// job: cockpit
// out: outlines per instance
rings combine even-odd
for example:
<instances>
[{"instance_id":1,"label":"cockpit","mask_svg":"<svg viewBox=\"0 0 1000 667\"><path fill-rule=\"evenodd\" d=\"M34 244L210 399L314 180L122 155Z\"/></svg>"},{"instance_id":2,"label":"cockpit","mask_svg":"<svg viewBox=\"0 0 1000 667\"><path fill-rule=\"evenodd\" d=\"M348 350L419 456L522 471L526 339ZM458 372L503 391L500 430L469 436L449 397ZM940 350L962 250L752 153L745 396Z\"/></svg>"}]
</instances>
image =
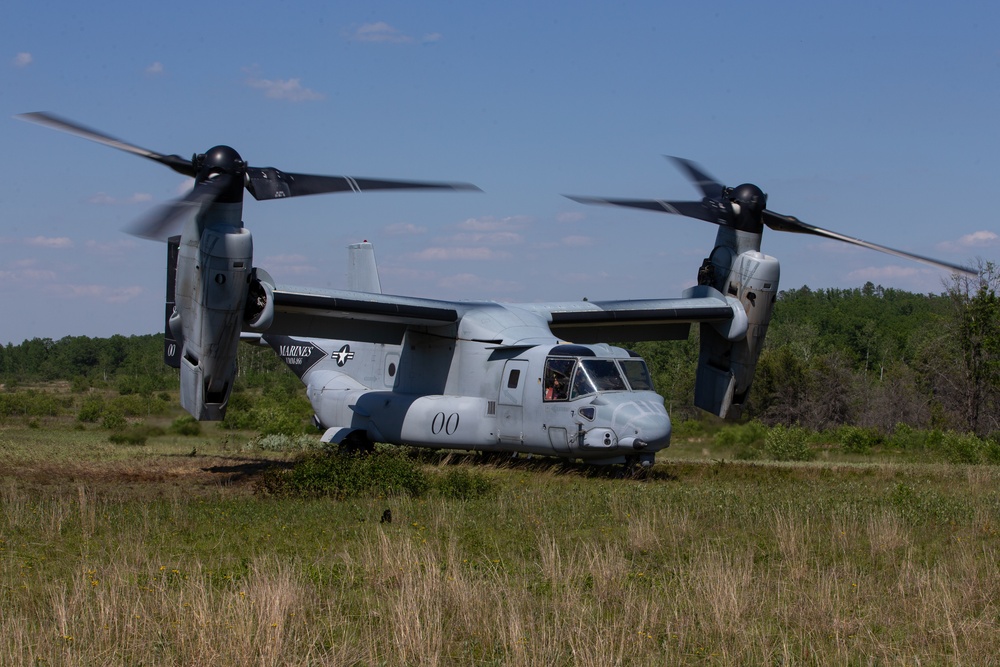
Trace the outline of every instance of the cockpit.
<instances>
[{"instance_id":1,"label":"cockpit","mask_svg":"<svg viewBox=\"0 0 1000 667\"><path fill-rule=\"evenodd\" d=\"M545 401L563 401L572 400L600 392L631 391L653 391L653 386L645 361L637 356L617 358L599 358L591 348L578 345L560 345L552 349L546 359L543 380L543 397Z\"/></svg>"}]
</instances>

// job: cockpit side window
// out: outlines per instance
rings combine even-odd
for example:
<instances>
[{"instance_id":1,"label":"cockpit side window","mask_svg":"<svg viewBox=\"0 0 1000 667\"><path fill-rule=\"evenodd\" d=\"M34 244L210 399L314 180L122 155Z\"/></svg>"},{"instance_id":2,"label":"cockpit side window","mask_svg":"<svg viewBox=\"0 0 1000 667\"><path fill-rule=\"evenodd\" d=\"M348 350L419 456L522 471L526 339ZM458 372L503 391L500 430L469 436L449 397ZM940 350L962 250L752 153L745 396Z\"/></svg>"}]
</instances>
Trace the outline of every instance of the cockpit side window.
<instances>
[{"instance_id":1,"label":"cockpit side window","mask_svg":"<svg viewBox=\"0 0 1000 667\"><path fill-rule=\"evenodd\" d=\"M569 393L569 389L575 363L575 359L565 358L547 358L545 366L543 385L543 396L545 401L560 401L567 400Z\"/></svg>"},{"instance_id":2,"label":"cockpit side window","mask_svg":"<svg viewBox=\"0 0 1000 667\"><path fill-rule=\"evenodd\" d=\"M630 387L634 391L652 391L654 388L645 362L641 359L629 359L620 361L623 370Z\"/></svg>"}]
</instances>

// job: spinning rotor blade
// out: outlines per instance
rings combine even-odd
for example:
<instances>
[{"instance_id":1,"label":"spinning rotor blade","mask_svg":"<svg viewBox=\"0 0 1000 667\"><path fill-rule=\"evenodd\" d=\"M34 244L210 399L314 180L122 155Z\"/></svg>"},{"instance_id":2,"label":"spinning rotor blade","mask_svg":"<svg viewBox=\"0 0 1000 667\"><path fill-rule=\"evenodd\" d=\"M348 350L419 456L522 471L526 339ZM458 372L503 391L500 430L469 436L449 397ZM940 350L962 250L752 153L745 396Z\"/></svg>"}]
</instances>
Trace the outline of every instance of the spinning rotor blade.
<instances>
[{"instance_id":1,"label":"spinning rotor blade","mask_svg":"<svg viewBox=\"0 0 1000 667\"><path fill-rule=\"evenodd\" d=\"M213 179L200 182L185 196L158 207L126 228L126 232L138 237L158 241L165 241L172 236L180 234L186 221L200 211L203 205L212 203L231 183L233 177L228 174L223 174Z\"/></svg>"},{"instance_id":2,"label":"spinning rotor blade","mask_svg":"<svg viewBox=\"0 0 1000 667\"><path fill-rule=\"evenodd\" d=\"M32 112L15 116L16 118L62 131L136 155L158 162L184 175L194 177L197 171L190 159L185 159L177 155L163 155L135 145L127 143L76 123L45 112Z\"/></svg>"},{"instance_id":3,"label":"spinning rotor blade","mask_svg":"<svg viewBox=\"0 0 1000 667\"><path fill-rule=\"evenodd\" d=\"M692 161L686 159L673 156L666 156L683 170L690 181L699 188L706 198L717 201L722 199L725 187L707 174L701 167Z\"/></svg>"},{"instance_id":4,"label":"spinning rotor blade","mask_svg":"<svg viewBox=\"0 0 1000 667\"><path fill-rule=\"evenodd\" d=\"M306 195L352 191L357 192L380 190L427 189L467 190L480 191L477 186L466 183L429 182L359 178L344 176L327 176L291 173L272 168L247 167L247 189L256 200L264 200Z\"/></svg>"},{"instance_id":5,"label":"spinning rotor blade","mask_svg":"<svg viewBox=\"0 0 1000 667\"><path fill-rule=\"evenodd\" d=\"M866 248L894 256L915 261L975 278L979 273L971 268L903 251L845 235L808 224L792 216L785 216L765 209L763 213L763 221L770 229L786 232L808 234L839 241Z\"/></svg>"},{"instance_id":6,"label":"spinning rotor blade","mask_svg":"<svg viewBox=\"0 0 1000 667\"><path fill-rule=\"evenodd\" d=\"M971 277L977 276L979 272L968 267L899 250L807 224L797 218L776 213L765 208L767 195L755 185L746 183L734 188L726 187L707 174L700 166L690 160L668 156L702 192L706 196L701 202L602 198L571 196L566 197L581 203L621 206L675 214L703 220L742 231L759 234L764 225L776 231L814 235L855 245L898 257L915 261Z\"/></svg>"},{"instance_id":7,"label":"spinning rotor blade","mask_svg":"<svg viewBox=\"0 0 1000 667\"><path fill-rule=\"evenodd\" d=\"M719 218L720 212L711 203L691 201L674 201L604 198L563 195L572 200L586 204L617 206L642 209L668 213L699 219L716 224L722 224Z\"/></svg>"}]
</instances>

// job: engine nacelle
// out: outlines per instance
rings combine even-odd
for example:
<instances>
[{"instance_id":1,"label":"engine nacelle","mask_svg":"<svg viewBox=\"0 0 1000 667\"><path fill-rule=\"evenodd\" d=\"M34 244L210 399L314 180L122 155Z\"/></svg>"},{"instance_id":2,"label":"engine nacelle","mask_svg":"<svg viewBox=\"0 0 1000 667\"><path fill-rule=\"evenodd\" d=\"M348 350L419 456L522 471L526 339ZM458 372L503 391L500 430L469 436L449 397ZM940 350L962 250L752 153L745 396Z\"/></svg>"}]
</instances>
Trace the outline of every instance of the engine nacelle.
<instances>
[{"instance_id":1,"label":"engine nacelle","mask_svg":"<svg viewBox=\"0 0 1000 667\"><path fill-rule=\"evenodd\" d=\"M203 230L199 237L181 240L177 259L174 315L168 319L168 326L176 338L179 327L180 359L180 397L182 407L198 420L221 420L224 416L236 373L236 356L246 305L251 272L253 250L251 233L244 228L218 225Z\"/></svg>"},{"instance_id":2,"label":"engine nacelle","mask_svg":"<svg viewBox=\"0 0 1000 667\"><path fill-rule=\"evenodd\" d=\"M747 335L739 340L729 340L712 325L704 323L700 326L700 350L695 393L695 405L721 417L736 418L741 414L754 376L758 359L763 346L777 294L780 269L778 259L760 253L760 234L723 227L719 230L715 248L699 272L699 283L710 285L725 295L739 299L746 313L747 321Z\"/></svg>"}]
</instances>

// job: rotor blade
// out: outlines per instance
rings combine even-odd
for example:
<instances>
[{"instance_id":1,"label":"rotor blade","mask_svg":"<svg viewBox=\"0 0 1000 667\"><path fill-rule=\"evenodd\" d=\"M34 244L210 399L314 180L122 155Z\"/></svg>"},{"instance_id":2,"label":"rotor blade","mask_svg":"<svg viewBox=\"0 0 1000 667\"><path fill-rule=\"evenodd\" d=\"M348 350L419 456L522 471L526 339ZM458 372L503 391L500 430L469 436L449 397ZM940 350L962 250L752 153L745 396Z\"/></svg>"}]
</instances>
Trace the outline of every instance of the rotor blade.
<instances>
[{"instance_id":1,"label":"rotor blade","mask_svg":"<svg viewBox=\"0 0 1000 667\"><path fill-rule=\"evenodd\" d=\"M329 176L289 173L273 168L248 167L246 171L248 176L247 189L256 200L265 200L295 196L352 191L357 192L376 190L426 189L465 190L480 191L477 186L465 183L431 182L358 178L346 176Z\"/></svg>"},{"instance_id":2,"label":"rotor blade","mask_svg":"<svg viewBox=\"0 0 1000 667\"><path fill-rule=\"evenodd\" d=\"M177 155L163 155L135 145L127 143L76 123L45 112L34 112L16 115L16 118L62 131L136 155L155 161L187 176L195 176L196 172L191 160L183 158Z\"/></svg>"},{"instance_id":3,"label":"rotor blade","mask_svg":"<svg viewBox=\"0 0 1000 667\"><path fill-rule=\"evenodd\" d=\"M763 222L770 228L777 231L810 234L851 244L881 252L901 258L912 260L943 269L972 277L978 276L978 272L971 268L903 251L873 243L807 224L792 216L785 216L766 209L763 212Z\"/></svg>"},{"instance_id":4,"label":"rotor blade","mask_svg":"<svg viewBox=\"0 0 1000 667\"><path fill-rule=\"evenodd\" d=\"M724 186L706 173L703 168L691 161L686 159L673 156L666 156L676 164L686 175L701 191L705 197L715 200L720 200L722 197Z\"/></svg>"},{"instance_id":5,"label":"rotor blade","mask_svg":"<svg viewBox=\"0 0 1000 667\"><path fill-rule=\"evenodd\" d=\"M213 202L231 183L232 175L224 174L212 180L199 183L183 197L157 207L148 214L128 226L125 231L137 237L159 241L163 241L182 232L184 223L192 216L197 215L204 205Z\"/></svg>"},{"instance_id":6,"label":"rotor blade","mask_svg":"<svg viewBox=\"0 0 1000 667\"><path fill-rule=\"evenodd\" d=\"M712 206L706 204L706 202L688 201L643 200L635 199L602 198L579 196L563 195L576 202L587 204L617 206L669 213L702 220L721 225L719 212Z\"/></svg>"}]
</instances>

